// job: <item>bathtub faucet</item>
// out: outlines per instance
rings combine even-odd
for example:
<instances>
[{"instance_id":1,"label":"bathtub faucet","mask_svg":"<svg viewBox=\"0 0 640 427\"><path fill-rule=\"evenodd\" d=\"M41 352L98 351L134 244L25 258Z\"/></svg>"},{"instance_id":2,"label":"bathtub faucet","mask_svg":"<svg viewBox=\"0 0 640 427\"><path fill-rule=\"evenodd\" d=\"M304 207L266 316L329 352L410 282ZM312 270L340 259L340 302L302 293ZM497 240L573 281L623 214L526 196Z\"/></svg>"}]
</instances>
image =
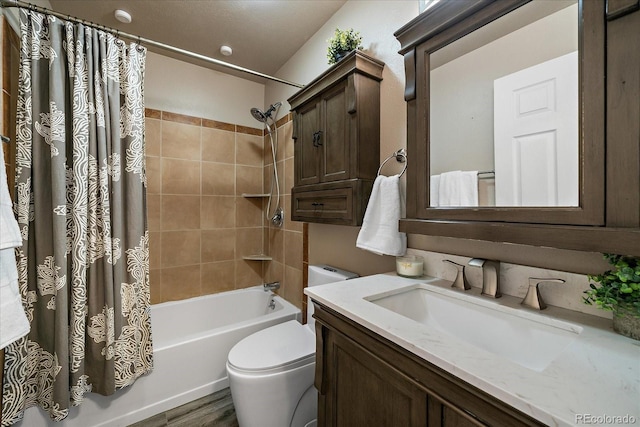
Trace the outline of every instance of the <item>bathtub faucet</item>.
<instances>
[{"instance_id":1,"label":"bathtub faucet","mask_svg":"<svg viewBox=\"0 0 640 427\"><path fill-rule=\"evenodd\" d=\"M276 290L280 288L280 282L275 281L277 282L265 283L263 285L263 290L267 292Z\"/></svg>"}]
</instances>

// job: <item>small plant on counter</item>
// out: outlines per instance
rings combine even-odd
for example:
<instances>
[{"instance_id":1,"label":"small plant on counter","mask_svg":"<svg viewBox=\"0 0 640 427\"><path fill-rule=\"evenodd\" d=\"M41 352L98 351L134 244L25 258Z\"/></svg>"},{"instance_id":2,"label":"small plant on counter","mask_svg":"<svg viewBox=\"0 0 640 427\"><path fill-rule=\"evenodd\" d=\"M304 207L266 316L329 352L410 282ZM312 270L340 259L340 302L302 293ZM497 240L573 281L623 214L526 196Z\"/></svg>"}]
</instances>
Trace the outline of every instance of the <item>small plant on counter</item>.
<instances>
[{"instance_id":1,"label":"small plant on counter","mask_svg":"<svg viewBox=\"0 0 640 427\"><path fill-rule=\"evenodd\" d=\"M611 254L604 254L605 259L614 267L601 274L588 276L590 280L600 285L590 283L590 288L583 293L587 295L583 299L586 304L595 305L605 310L614 312L614 329L622 334L636 339L640 339L640 291L640 259L633 257Z\"/></svg>"},{"instance_id":2,"label":"small plant on counter","mask_svg":"<svg viewBox=\"0 0 640 427\"><path fill-rule=\"evenodd\" d=\"M352 29L342 30L336 28L334 36L328 40L329 45L327 49L328 64L335 64L347 54L356 49L363 49L362 42L362 38L359 32Z\"/></svg>"}]
</instances>

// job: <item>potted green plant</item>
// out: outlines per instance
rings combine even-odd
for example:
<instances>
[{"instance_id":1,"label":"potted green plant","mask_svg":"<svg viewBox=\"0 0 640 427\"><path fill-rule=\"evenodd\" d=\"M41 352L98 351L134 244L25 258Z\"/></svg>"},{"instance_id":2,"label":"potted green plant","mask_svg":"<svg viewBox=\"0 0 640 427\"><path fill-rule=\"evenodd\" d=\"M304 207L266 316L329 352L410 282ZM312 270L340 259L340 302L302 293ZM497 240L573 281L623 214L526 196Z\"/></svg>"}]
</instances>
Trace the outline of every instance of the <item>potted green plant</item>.
<instances>
[{"instance_id":1,"label":"potted green plant","mask_svg":"<svg viewBox=\"0 0 640 427\"><path fill-rule=\"evenodd\" d=\"M359 32L352 29L342 30L337 27L332 38L326 41L329 43L327 50L328 64L334 64L336 63L350 52L356 49L363 49L362 42L362 38Z\"/></svg>"},{"instance_id":2,"label":"potted green plant","mask_svg":"<svg viewBox=\"0 0 640 427\"><path fill-rule=\"evenodd\" d=\"M586 304L595 305L605 310L613 312L613 327L616 332L640 341L640 259L633 257L611 254L604 254L605 259L612 265L612 269L608 270L601 274L595 275L588 275L589 279L600 285L590 283L590 289L584 291L586 295L583 299Z\"/></svg>"}]
</instances>

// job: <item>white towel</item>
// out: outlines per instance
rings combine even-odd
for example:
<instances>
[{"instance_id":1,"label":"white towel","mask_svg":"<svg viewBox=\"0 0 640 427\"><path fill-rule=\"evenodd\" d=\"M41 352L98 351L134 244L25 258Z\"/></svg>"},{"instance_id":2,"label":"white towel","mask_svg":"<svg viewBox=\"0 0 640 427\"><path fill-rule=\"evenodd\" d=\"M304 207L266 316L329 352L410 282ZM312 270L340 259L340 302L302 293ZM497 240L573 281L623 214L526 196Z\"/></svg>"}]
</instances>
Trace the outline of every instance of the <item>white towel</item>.
<instances>
[{"instance_id":1,"label":"white towel","mask_svg":"<svg viewBox=\"0 0 640 427\"><path fill-rule=\"evenodd\" d=\"M22 240L20 235L19 228L12 211L12 204L9 194L4 164L0 168L0 350L28 333L31 328L23 308L18 286L18 277L14 248L22 245ZM4 160L2 144L0 142L0 154Z\"/></svg>"},{"instance_id":2,"label":"white towel","mask_svg":"<svg viewBox=\"0 0 640 427\"><path fill-rule=\"evenodd\" d=\"M357 237L356 246L370 251L380 255L387 255L400 256L406 253L406 234L399 231L399 220L403 216L404 202L400 186L400 175L389 176L378 176L374 182L373 187L363 220L363 224Z\"/></svg>"},{"instance_id":3,"label":"white towel","mask_svg":"<svg viewBox=\"0 0 640 427\"><path fill-rule=\"evenodd\" d=\"M462 206L478 206L478 182L477 171L452 171L440 174L439 187L439 193L438 198L439 206L449 206L453 207Z\"/></svg>"},{"instance_id":4,"label":"white towel","mask_svg":"<svg viewBox=\"0 0 640 427\"><path fill-rule=\"evenodd\" d=\"M2 164L0 168L0 249L18 247L22 245L22 241L18 225L15 219L12 208L12 203L9 192L7 182L7 178L4 164ZM0 155L2 155L2 159L4 159L3 149L4 143L0 143Z\"/></svg>"}]
</instances>

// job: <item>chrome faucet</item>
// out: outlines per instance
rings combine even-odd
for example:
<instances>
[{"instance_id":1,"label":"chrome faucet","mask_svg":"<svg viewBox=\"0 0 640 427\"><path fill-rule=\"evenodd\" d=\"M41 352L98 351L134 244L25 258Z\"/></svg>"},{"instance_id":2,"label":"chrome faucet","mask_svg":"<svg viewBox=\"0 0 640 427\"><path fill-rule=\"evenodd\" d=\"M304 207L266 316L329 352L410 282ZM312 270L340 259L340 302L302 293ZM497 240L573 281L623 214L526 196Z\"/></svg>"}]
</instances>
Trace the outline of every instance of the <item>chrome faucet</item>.
<instances>
[{"instance_id":1,"label":"chrome faucet","mask_svg":"<svg viewBox=\"0 0 640 427\"><path fill-rule=\"evenodd\" d=\"M456 278L453 282L452 287L457 289L466 290L472 289L466 277L465 272L465 266L454 262L450 260L446 259L442 261L450 264L457 268Z\"/></svg>"},{"instance_id":2,"label":"chrome faucet","mask_svg":"<svg viewBox=\"0 0 640 427\"><path fill-rule=\"evenodd\" d=\"M529 287L526 295L522 301L521 305L538 310L543 310L547 307L541 295L538 287L541 283L546 282L565 283L565 280L561 279L553 278L535 278L529 277Z\"/></svg>"},{"instance_id":3,"label":"chrome faucet","mask_svg":"<svg viewBox=\"0 0 640 427\"><path fill-rule=\"evenodd\" d=\"M501 298L500 281L500 263L496 261L477 258L473 258L468 263L470 266L481 267L483 275L481 295L493 298Z\"/></svg>"},{"instance_id":4,"label":"chrome faucet","mask_svg":"<svg viewBox=\"0 0 640 427\"><path fill-rule=\"evenodd\" d=\"M274 281L276 282L264 283L263 286L263 290L266 292L272 291L276 290L280 288L280 282Z\"/></svg>"}]
</instances>

